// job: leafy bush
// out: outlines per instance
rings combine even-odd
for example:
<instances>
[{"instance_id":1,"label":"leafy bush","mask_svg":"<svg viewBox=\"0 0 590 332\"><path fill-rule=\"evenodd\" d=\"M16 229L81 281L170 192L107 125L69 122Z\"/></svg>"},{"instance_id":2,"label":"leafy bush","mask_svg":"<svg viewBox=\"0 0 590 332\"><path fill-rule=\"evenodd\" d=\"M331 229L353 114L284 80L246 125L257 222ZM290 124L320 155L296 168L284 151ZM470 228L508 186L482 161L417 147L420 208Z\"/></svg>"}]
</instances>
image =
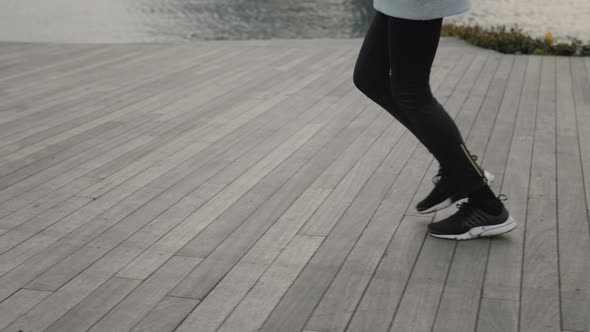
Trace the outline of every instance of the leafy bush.
<instances>
[{"instance_id":1,"label":"leafy bush","mask_svg":"<svg viewBox=\"0 0 590 332\"><path fill-rule=\"evenodd\" d=\"M489 28L484 28L477 25L471 26L462 26L451 24L444 24L441 36L455 36L477 46L496 50L503 53L512 54L560 55L567 56L590 56L590 43L585 43L578 39L574 38L568 39L568 42L555 42L552 34L548 33L542 38L528 36L517 26L508 28L502 25Z\"/></svg>"}]
</instances>

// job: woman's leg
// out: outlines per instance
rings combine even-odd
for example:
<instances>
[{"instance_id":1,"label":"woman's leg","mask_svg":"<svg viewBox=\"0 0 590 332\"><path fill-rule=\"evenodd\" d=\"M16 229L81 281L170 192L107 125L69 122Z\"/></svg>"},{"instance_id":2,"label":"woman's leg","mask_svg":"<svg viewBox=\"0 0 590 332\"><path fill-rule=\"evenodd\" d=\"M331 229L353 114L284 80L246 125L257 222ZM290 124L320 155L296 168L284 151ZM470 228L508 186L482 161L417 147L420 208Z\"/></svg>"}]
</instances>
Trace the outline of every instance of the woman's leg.
<instances>
[{"instance_id":1,"label":"woman's leg","mask_svg":"<svg viewBox=\"0 0 590 332\"><path fill-rule=\"evenodd\" d=\"M377 12L364 41L355 67L354 78L355 85L372 100L379 104L410 130L429 150L439 161L449 181L455 181L457 190L469 195L469 204L461 204L460 211L450 217L428 225L429 234L439 237L454 239L466 239L483 236L491 236L508 232L516 227L514 220L486 183L482 170L476 165L466 148L460 133L455 123L433 96L430 90L429 81L430 72L438 44L442 19L426 21L413 21L394 18Z\"/></svg>"},{"instance_id":2,"label":"woman's leg","mask_svg":"<svg viewBox=\"0 0 590 332\"><path fill-rule=\"evenodd\" d=\"M376 10L376 13L370 25L360 50L354 70L353 81L357 88L369 98L380 106L392 115L415 135L416 135L410 123L405 114L399 111L392 97L390 82L391 78L390 73L388 42L388 16Z\"/></svg>"},{"instance_id":3,"label":"woman's leg","mask_svg":"<svg viewBox=\"0 0 590 332\"><path fill-rule=\"evenodd\" d=\"M391 69L391 92L394 108L397 114L408 122L414 133L439 162L444 171L458 191L468 194L480 189L487 184L482 169L475 163L465 145L461 134L454 121L435 98L431 92L429 80L432 66L439 43L442 19L426 20L410 20L392 17L388 17L388 46L389 62Z\"/></svg>"}]
</instances>

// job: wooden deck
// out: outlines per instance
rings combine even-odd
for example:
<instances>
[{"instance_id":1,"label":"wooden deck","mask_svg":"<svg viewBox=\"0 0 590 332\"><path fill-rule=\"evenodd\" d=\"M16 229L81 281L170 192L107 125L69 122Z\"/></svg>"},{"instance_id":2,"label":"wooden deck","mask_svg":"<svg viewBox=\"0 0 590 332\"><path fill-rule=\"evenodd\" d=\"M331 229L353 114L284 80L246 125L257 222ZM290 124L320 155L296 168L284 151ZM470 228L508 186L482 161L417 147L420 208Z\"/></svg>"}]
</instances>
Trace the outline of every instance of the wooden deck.
<instances>
[{"instance_id":1,"label":"wooden deck","mask_svg":"<svg viewBox=\"0 0 590 332\"><path fill-rule=\"evenodd\" d=\"M353 86L352 71L362 40L330 40L212 41L189 44L77 45L0 43L0 331L185 332L471 331L590 332L590 243L588 209L590 202L590 58L514 56L478 49L453 39L442 40L431 79L436 96L456 120L472 151L496 178L493 189L508 196L507 206L520 226L506 236L458 243L428 237L426 224L455 212L454 206L434 216L418 216L413 205L430 190L438 164L408 131Z\"/></svg>"}]
</instances>

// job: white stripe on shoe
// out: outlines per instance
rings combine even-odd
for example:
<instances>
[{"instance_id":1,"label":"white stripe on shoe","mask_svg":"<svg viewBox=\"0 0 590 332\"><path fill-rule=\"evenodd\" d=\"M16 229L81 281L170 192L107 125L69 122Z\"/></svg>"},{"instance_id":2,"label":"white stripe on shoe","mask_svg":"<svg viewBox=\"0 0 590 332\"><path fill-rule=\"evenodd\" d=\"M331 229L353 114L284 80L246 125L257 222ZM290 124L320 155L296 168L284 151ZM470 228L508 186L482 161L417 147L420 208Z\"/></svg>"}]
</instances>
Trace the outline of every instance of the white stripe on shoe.
<instances>
[{"instance_id":1,"label":"white stripe on shoe","mask_svg":"<svg viewBox=\"0 0 590 332\"><path fill-rule=\"evenodd\" d=\"M428 233L434 237L446 239L461 240L467 240L482 237L490 237L495 236L509 232L514 229L517 225L512 216L509 216L505 222L500 224L495 225L475 227L471 229L467 232L462 234L440 234Z\"/></svg>"}]
</instances>

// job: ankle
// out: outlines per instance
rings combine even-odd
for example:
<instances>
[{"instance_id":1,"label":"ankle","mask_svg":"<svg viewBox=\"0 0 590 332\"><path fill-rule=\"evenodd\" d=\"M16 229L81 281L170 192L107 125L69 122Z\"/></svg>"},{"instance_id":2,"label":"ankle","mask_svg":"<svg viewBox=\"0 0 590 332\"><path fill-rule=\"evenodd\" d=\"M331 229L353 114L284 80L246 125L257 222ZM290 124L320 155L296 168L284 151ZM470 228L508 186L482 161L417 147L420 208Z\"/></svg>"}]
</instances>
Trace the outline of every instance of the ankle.
<instances>
[{"instance_id":1,"label":"ankle","mask_svg":"<svg viewBox=\"0 0 590 332\"><path fill-rule=\"evenodd\" d=\"M503 205L500 199L496 196L488 185L484 185L483 187L479 189L468 195L468 199L470 203L477 207L482 209L485 212L493 215L497 215L501 213Z\"/></svg>"}]
</instances>

